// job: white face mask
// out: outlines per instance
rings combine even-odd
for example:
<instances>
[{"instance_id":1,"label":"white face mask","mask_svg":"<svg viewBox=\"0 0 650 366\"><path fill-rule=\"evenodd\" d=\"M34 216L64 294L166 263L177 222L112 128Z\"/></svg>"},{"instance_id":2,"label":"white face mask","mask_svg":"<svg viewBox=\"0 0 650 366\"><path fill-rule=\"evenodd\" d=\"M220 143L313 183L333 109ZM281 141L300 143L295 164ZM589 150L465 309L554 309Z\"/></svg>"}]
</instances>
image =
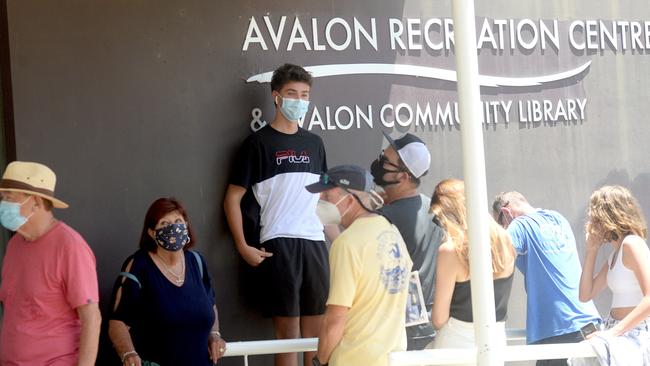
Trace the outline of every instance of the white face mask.
<instances>
[{"instance_id":1,"label":"white face mask","mask_svg":"<svg viewBox=\"0 0 650 366\"><path fill-rule=\"evenodd\" d=\"M338 225L341 223L342 217L347 213L347 209L343 215L338 211L337 205L344 199L349 195L344 195L336 204L320 199L317 204L316 210L316 214L320 220L323 225Z\"/></svg>"}]
</instances>

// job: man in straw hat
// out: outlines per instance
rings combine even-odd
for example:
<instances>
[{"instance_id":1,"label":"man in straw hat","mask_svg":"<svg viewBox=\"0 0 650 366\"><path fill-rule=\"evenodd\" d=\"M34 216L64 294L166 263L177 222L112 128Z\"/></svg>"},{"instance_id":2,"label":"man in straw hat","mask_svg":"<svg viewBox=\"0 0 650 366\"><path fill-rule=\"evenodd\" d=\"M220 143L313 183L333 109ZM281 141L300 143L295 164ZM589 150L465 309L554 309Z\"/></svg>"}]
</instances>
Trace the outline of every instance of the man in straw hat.
<instances>
[{"instance_id":1,"label":"man in straw hat","mask_svg":"<svg viewBox=\"0 0 650 366\"><path fill-rule=\"evenodd\" d=\"M0 286L0 300L3 306L3 320L0 330L0 365L94 365L97 353L101 319L98 304L98 288L94 254L79 233L54 217L52 208L65 208L69 206L54 196L56 177L53 171L43 164L16 161L8 165L0 182L0 225L16 233L9 241L2 267L2 282Z\"/></svg>"},{"instance_id":2,"label":"man in straw hat","mask_svg":"<svg viewBox=\"0 0 650 366\"><path fill-rule=\"evenodd\" d=\"M313 360L313 365L388 365L388 353L406 349L405 316L409 277L412 265L406 246L397 228L384 217L374 212L382 201L373 189L373 179L369 172L355 165L342 165L330 169L320 176L319 182L306 186L309 192L322 194L316 211L323 224L341 224L345 229L332 244L330 255L330 289L319 339L317 355Z\"/></svg>"}]
</instances>

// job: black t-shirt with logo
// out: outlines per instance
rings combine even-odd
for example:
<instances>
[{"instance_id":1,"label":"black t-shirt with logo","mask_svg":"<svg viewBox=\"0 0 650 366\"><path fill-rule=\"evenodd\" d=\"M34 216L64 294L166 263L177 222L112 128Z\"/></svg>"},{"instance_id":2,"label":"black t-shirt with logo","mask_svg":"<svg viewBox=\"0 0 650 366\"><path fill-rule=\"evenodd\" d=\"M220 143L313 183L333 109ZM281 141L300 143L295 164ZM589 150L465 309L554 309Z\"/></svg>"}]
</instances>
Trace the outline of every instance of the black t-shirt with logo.
<instances>
[{"instance_id":1,"label":"black t-shirt with logo","mask_svg":"<svg viewBox=\"0 0 650 366\"><path fill-rule=\"evenodd\" d=\"M324 146L320 137L301 128L294 134L281 133L268 125L247 137L237 153L229 183L246 188L247 194L242 201L242 208L246 238L249 244L262 243L270 239L281 237L301 238L312 240L324 240L322 225L315 213L316 205L320 195L307 192L305 186L318 181L320 174L327 170L326 158ZM256 227L259 227L259 240L256 241Z\"/></svg>"}]
</instances>

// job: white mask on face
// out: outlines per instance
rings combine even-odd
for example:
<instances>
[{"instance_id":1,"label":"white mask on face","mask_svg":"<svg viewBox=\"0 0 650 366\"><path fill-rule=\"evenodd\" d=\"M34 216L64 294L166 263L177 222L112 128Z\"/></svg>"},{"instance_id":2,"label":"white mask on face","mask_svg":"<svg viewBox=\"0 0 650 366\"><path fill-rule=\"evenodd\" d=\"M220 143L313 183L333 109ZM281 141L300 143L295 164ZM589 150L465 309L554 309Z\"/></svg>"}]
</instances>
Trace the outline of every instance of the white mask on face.
<instances>
[{"instance_id":1,"label":"white mask on face","mask_svg":"<svg viewBox=\"0 0 650 366\"><path fill-rule=\"evenodd\" d=\"M316 214L320 220L323 225L340 225L342 218L347 212L347 210L342 216L337 207L337 205L349 195L344 195L336 204L320 199L318 202L316 209Z\"/></svg>"}]
</instances>

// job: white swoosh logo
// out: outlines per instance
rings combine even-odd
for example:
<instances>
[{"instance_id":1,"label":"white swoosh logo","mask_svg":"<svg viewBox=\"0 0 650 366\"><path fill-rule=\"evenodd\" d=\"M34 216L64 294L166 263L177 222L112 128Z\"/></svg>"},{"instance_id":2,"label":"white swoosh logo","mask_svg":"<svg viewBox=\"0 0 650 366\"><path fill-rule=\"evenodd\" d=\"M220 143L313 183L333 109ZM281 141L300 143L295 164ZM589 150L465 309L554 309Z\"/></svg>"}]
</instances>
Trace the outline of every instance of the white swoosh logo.
<instances>
[{"instance_id":1,"label":"white swoosh logo","mask_svg":"<svg viewBox=\"0 0 650 366\"><path fill-rule=\"evenodd\" d=\"M364 63L360 64L341 64L323 65L304 67L316 78L332 76L371 74L384 74L422 77L449 81L453 82L457 81L456 71L430 67L409 65L393 64L371 63ZM517 87L536 86L569 78L579 74L585 70L590 66L591 61L587 61L586 63L568 71L548 75L528 77L505 77L485 75L479 75L479 85L487 87L498 87L502 86L513 87ZM270 82L273 73L272 71L254 75L247 79L246 82L252 82L265 83Z\"/></svg>"}]
</instances>

